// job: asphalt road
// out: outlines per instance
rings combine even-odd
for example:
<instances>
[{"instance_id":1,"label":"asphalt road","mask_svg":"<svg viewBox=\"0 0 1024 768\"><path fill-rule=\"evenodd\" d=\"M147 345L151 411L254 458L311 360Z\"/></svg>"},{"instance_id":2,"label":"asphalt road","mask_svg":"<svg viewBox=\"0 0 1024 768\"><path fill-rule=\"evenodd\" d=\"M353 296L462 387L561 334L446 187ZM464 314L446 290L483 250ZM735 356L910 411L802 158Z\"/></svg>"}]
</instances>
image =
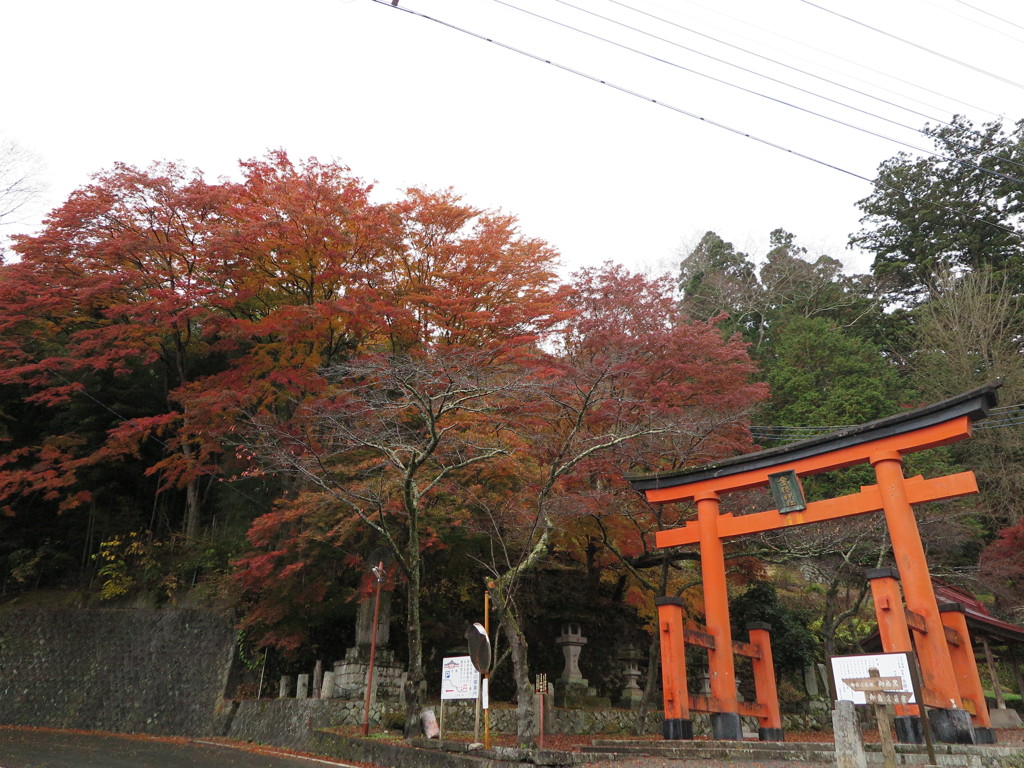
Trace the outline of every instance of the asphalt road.
<instances>
[{"instance_id":1,"label":"asphalt road","mask_svg":"<svg viewBox=\"0 0 1024 768\"><path fill-rule=\"evenodd\" d=\"M199 740L175 739L30 729L0 728L0 768L326 768L350 765L323 759L302 757L273 751L258 751L247 745L227 745Z\"/></svg>"}]
</instances>

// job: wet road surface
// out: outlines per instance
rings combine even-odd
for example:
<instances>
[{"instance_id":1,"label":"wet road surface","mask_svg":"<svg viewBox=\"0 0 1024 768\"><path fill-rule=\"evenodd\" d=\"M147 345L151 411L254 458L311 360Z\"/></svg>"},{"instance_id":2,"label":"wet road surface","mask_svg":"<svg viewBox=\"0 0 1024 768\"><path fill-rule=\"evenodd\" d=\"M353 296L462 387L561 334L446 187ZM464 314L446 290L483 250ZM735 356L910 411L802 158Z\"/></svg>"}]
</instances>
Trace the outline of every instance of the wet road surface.
<instances>
[{"instance_id":1,"label":"wet road surface","mask_svg":"<svg viewBox=\"0 0 1024 768\"><path fill-rule=\"evenodd\" d=\"M259 750L249 745L228 745L201 740L146 737L16 728L0 728L0 768L327 768L350 765L321 758L308 758L272 750Z\"/></svg>"}]
</instances>

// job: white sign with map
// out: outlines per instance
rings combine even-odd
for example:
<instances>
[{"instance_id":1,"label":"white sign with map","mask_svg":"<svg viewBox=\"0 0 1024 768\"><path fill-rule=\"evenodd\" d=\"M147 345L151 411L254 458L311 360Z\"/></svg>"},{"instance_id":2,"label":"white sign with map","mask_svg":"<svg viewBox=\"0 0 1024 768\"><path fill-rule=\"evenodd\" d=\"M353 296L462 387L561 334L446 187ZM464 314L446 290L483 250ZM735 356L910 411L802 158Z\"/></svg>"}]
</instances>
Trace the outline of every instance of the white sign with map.
<instances>
[{"instance_id":1,"label":"white sign with map","mask_svg":"<svg viewBox=\"0 0 1024 768\"><path fill-rule=\"evenodd\" d=\"M472 662L471 656L450 657L444 658L442 664L442 683L441 696L442 700L465 699L476 699L479 691L479 674Z\"/></svg>"}]
</instances>

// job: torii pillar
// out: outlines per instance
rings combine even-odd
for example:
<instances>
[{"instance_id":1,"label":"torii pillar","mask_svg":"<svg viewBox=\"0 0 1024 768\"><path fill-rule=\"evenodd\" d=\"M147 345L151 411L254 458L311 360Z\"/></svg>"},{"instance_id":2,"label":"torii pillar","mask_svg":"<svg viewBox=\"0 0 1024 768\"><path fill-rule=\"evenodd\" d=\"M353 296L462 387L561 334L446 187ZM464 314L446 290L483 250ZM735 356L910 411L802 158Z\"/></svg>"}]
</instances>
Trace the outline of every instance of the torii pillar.
<instances>
[{"instance_id":1,"label":"torii pillar","mask_svg":"<svg viewBox=\"0 0 1024 768\"><path fill-rule=\"evenodd\" d=\"M884 512L908 613L915 617L914 629L924 688L924 704L931 708L930 721L939 740L957 743L975 743L969 712L964 707L917 525L912 504L951 498L978 492L972 471L933 479L904 478L901 461L906 454L956 442L971 436L971 423L984 418L996 401L997 382L945 401L826 435L692 469L630 478L631 485L653 503L696 502L698 518L679 528L658 532L657 547L700 544L707 627L721 653L708 654L713 697L722 701L723 738L731 738L735 701L733 658L727 650L731 643L722 540L726 538L878 511ZM798 477L868 463L874 468L877 483L851 495L807 503L802 496ZM722 493L770 485L778 508L740 516L719 513L719 498Z\"/></svg>"}]
</instances>

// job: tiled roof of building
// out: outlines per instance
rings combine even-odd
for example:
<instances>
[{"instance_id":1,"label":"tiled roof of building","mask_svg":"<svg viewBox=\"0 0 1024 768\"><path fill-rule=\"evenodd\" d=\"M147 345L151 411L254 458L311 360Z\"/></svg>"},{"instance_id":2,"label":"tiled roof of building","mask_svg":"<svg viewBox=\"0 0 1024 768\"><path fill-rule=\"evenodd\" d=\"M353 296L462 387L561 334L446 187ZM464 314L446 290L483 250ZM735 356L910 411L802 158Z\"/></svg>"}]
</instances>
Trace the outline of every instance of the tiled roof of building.
<instances>
[{"instance_id":1,"label":"tiled roof of building","mask_svg":"<svg viewBox=\"0 0 1024 768\"><path fill-rule=\"evenodd\" d=\"M939 604L952 603L962 606L971 635L983 634L1012 643L1024 643L1024 628L993 616L982 602L969 590L932 578L936 598Z\"/></svg>"}]
</instances>

